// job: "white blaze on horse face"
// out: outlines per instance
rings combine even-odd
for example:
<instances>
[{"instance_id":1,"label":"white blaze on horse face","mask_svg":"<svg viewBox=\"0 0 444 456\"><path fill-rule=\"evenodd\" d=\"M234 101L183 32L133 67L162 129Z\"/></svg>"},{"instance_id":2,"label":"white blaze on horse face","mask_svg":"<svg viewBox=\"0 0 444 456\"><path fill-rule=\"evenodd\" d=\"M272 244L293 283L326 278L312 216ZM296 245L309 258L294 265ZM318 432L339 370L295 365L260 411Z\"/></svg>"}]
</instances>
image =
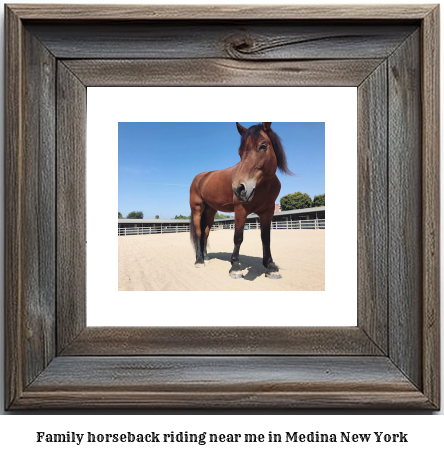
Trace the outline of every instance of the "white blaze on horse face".
<instances>
[{"instance_id":1,"label":"white blaze on horse face","mask_svg":"<svg viewBox=\"0 0 444 456\"><path fill-rule=\"evenodd\" d=\"M256 186L256 180L245 180L236 185L232 186L233 191L238 201L245 202L250 202L253 198L254 193Z\"/></svg>"},{"instance_id":2,"label":"white blaze on horse face","mask_svg":"<svg viewBox=\"0 0 444 456\"><path fill-rule=\"evenodd\" d=\"M248 202L252 200L253 198L256 185L256 180L249 180L244 183L245 189L245 193L246 201Z\"/></svg>"},{"instance_id":3,"label":"white blaze on horse face","mask_svg":"<svg viewBox=\"0 0 444 456\"><path fill-rule=\"evenodd\" d=\"M237 171L236 176L232 184L232 188L235 195L238 201L244 202L248 202L252 199L259 175L261 174L261 171L255 167L255 163L252 159L254 154L249 154L243 158Z\"/></svg>"}]
</instances>

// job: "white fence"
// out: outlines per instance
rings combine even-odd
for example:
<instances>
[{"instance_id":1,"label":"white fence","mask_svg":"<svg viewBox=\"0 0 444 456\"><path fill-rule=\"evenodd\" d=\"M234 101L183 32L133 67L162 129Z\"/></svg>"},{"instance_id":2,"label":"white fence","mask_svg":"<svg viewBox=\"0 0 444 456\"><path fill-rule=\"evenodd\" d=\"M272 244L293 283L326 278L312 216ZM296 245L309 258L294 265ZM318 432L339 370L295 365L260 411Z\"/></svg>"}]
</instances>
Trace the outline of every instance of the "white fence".
<instances>
[{"instance_id":1,"label":"white fence","mask_svg":"<svg viewBox=\"0 0 444 456\"><path fill-rule=\"evenodd\" d=\"M138 227L118 228L118 235L130 235L157 234L170 233L189 232L189 225L185 226L181 226L167 227L160 226L152 227Z\"/></svg>"},{"instance_id":2,"label":"white fence","mask_svg":"<svg viewBox=\"0 0 444 456\"><path fill-rule=\"evenodd\" d=\"M271 229L325 229L325 219L314 219L312 220L284 221L276 221L271 223ZM255 223L249 223L245 224L245 229L260 229L260 223L259 222ZM234 223L227 225L223 225L223 227L218 229L234 229L235 227Z\"/></svg>"},{"instance_id":3,"label":"white fence","mask_svg":"<svg viewBox=\"0 0 444 456\"><path fill-rule=\"evenodd\" d=\"M132 235L155 234L172 233L189 232L189 225L184 226L177 226L165 227L161 226L153 227L138 227L118 228L118 235ZM325 229L325 219L315 219L311 220L285 221L272 222L271 229ZM214 225L211 230L216 231L227 229L234 230L235 225L233 224L218 225ZM260 229L260 225L258 221L257 223L248 223L245 225L245 229Z\"/></svg>"}]
</instances>

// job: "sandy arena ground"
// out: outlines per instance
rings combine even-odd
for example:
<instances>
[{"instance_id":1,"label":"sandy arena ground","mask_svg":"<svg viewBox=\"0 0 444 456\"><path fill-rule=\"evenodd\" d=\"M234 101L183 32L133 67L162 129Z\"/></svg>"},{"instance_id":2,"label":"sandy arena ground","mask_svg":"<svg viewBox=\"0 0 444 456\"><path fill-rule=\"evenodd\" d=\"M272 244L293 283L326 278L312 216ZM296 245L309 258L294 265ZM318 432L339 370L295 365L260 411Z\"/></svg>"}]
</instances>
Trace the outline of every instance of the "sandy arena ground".
<instances>
[{"instance_id":1,"label":"sandy arena ground","mask_svg":"<svg viewBox=\"0 0 444 456\"><path fill-rule=\"evenodd\" d=\"M243 268L244 279L233 279L229 277L230 261L233 245L234 230L224 230L211 232L210 237L209 254L210 258L205 267L198 268L194 266L195 257L189 238L189 233L119 236L119 291L261 291L265 290L274 291L294 290L309 291L325 291L325 230L313 230L271 230L271 247L273 258L280 269L282 280L272 280L265 277L265 269L262 265L262 247L259 230L245 230L244 240L240 250L240 261Z\"/></svg>"},{"instance_id":2,"label":"sandy arena ground","mask_svg":"<svg viewBox=\"0 0 444 456\"><path fill-rule=\"evenodd\" d=\"M271 250L274 260L280 269L282 280L272 280L265 277L265 269L262 265L262 244L259 230L246 230L240 252L240 261L243 268L244 279L232 279L229 275L231 254L233 247L233 230L211 231L209 251L210 261L206 262L205 267L198 268L194 266L195 257L189 238L189 233L179 233L124 236L119 236L119 291L153 291L157 290L170 291L282 291L286 290L315 291L325 291L325 230L271 230Z\"/></svg>"}]
</instances>

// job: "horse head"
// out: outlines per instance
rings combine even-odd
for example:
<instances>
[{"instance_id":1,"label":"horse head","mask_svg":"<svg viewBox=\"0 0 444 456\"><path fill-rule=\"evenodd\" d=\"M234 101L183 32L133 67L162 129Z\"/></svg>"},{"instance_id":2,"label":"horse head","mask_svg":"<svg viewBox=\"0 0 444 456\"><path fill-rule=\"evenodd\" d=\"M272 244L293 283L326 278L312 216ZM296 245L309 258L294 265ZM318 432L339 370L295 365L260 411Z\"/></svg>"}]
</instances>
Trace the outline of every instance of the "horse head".
<instances>
[{"instance_id":1,"label":"horse head","mask_svg":"<svg viewBox=\"0 0 444 456\"><path fill-rule=\"evenodd\" d=\"M241 144L239 148L239 153L241 161L238 167L232 183L232 189L238 201L245 202L250 202L253 198L256 187L262 182L274 176L278 167L282 170L278 158L278 152L282 152L284 163L284 172L290 173L286 165L285 156L279 138L271 129L271 122L262 122L264 123L252 126L248 129L236 122L237 128L241 136Z\"/></svg>"}]
</instances>

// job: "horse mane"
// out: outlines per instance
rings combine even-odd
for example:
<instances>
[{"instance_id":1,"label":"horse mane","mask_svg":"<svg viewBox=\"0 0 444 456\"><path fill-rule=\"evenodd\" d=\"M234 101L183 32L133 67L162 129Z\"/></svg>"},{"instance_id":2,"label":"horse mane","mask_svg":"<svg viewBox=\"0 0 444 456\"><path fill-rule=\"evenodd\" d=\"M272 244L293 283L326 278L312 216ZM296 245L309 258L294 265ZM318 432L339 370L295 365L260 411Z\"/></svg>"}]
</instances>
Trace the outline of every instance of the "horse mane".
<instances>
[{"instance_id":1,"label":"horse mane","mask_svg":"<svg viewBox=\"0 0 444 456\"><path fill-rule=\"evenodd\" d=\"M273 148L276 156L278 169L283 173L293 176L295 175L288 168L286 156L284 150L280 137L271 129L270 130L269 137L272 143ZM252 136L253 140L256 141L260 135L260 131L263 131L262 123L261 124L250 126L241 137L241 148L243 148L248 137Z\"/></svg>"}]
</instances>

